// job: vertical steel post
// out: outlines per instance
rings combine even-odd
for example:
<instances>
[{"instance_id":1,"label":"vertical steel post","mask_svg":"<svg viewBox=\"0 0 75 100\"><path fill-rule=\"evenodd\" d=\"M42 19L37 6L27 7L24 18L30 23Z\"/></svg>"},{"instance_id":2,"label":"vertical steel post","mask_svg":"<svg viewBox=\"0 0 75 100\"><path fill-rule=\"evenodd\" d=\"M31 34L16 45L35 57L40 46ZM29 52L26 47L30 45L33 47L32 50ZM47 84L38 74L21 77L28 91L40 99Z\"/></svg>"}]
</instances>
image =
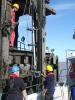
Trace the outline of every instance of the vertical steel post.
<instances>
[{"instance_id":1,"label":"vertical steel post","mask_svg":"<svg viewBox=\"0 0 75 100\"><path fill-rule=\"evenodd\" d=\"M0 73L2 78L3 72L2 68L3 64L3 42L2 31L0 29L0 70L1 72ZM3 23L4 25L5 14L6 4L6 0L1 0L1 9L0 10L1 10L0 23L0 27L2 30Z\"/></svg>"},{"instance_id":2,"label":"vertical steel post","mask_svg":"<svg viewBox=\"0 0 75 100\"><path fill-rule=\"evenodd\" d=\"M42 69L44 65L45 51L45 32L44 27L45 29L45 0L37 0L37 12L38 22L38 26L37 39L37 70L41 71L42 73Z\"/></svg>"},{"instance_id":3,"label":"vertical steel post","mask_svg":"<svg viewBox=\"0 0 75 100\"><path fill-rule=\"evenodd\" d=\"M1 3L1 11L0 24L1 28L2 28L2 27L4 23L5 16L6 10L5 12L6 6L6 0L2 0ZM2 35L1 30L0 31L0 60L1 62L0 63L2 67L2 62L3 54L2 50L3 46Z\"/></svg>"},{"instance_id":4,"label":"vertical steel post","mask_svg":"<svg viewBox=\"0 0 75 100\"><path fill-rule=\"evenodd\" d=\"M0 66L2 69L2 73L1 71L2 75L4 70L5 70L4 65L6 67L7 66L9 61L8 62L9 52L9 44L8 35L4 36L3 37L2 33L3 35L2 30L0 30ZM7 20L6 12L7 10L7 0L2 0L1 5L1 17L0 24L1 28L4 27L5 23ZM4 72L4 74L5 74L5 73Z\"/></svg>"},{"instance_id":5,"label":"vertical steel post","mask_svg":"<svg viewBox=\"0 0 75 100\"><path fill-rule=\"evenodd\" d=\"M2 65L2 36L1 31L1 27L2 21L1 23L2 14L1 16L2 12L2 0L1 0L0 5L0 69Z\"/></svg>"}]
</instances>

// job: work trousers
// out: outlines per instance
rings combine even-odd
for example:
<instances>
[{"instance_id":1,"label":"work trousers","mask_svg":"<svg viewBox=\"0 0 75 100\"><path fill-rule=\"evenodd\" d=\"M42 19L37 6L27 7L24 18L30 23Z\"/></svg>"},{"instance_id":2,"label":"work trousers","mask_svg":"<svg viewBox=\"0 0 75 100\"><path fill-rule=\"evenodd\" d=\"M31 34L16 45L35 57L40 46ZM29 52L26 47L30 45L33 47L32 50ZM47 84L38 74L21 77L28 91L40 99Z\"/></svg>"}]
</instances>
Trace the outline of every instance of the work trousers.
<instances>
[{"instance_id":1,"label":"work trousers","mask_svg":"<svg viewBox=\"0 0 75 100\"><path fill-rule=\"evenodd\" d=\"M53 93L46 93L45 96L45 100L53 100Z\"/></svg>"},{"instance_id":2,"label":"work trousers","mask_svg":"<svg viewBox=\"0 0 75 100\"><path fill-rule=\"evenodd\" d=\"M15 36L15 31L13 29L11 32L10 40L9 47L13 47L14 46Z\"/></svg>"}]
</instances>

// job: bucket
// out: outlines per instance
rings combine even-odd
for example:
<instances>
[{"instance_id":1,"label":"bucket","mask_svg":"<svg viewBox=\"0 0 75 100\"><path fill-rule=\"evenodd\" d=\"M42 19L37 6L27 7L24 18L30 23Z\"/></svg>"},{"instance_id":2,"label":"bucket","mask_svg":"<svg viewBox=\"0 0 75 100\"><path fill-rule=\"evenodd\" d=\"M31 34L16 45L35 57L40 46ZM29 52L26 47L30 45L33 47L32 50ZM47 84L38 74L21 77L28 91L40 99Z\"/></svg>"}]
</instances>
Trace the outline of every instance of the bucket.
<instances>
[{"instance_id":1,"label":"bucket","mask_svg":"<svg viewBox=\"0 0 75 100\"><path fill-rule=\"evenodd\" d=\"M72 100L75 100L75 87L72 87L71 92L71 94Z\"/></svg>"}]
</instances>

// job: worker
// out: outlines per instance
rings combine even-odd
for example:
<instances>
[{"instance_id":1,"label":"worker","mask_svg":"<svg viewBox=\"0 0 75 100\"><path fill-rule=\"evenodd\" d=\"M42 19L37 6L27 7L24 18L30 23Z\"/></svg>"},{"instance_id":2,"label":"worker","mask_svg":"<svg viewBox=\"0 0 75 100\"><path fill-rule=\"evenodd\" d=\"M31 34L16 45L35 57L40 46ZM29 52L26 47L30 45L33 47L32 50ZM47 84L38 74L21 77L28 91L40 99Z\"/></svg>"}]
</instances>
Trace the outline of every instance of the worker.
<instances>
[{"instance_id":1,"label":"worker","mask_svg":"<svg viewBox=\"0 0 75 100\"><path fill-rule=\"evenodd\" d=\"M55 89L55 81L54 77L53 66L48 64L46 67L46 76L44 85L45 87L45 100L53 100L53 97Z\"/></svg>"},{"instance_id":2,"label":"worker","mask_svg":"<svg viewBox=\"0 0 75 100\"><path fill-rule=\"evenodd\" d=\"M13 67L10 67L9 70L9 79L7 79L5 89L4 90L5 94L3 93L1 100L25 100L26 99L26 95L27 95L24 83L23 79L20 77L20 72L18 71L20 71L18 66L17 65L13 65Z\"/></svg>"},{"instance_id":3,"label":"worker","mask_svg":"<svg viewBox=\"0 0 75 100\"><path fill-rule=\"evenodd\" d=\"M9 47L13 47L14 46L15 36L15 31L14 31L16 23L18 24L15 20L16 13L19 9L19 4L15 3L15 5L14 3L10 12L11 19L10 23L11 21L11 34L9 43Z\"/></svg>"}]
</instances>

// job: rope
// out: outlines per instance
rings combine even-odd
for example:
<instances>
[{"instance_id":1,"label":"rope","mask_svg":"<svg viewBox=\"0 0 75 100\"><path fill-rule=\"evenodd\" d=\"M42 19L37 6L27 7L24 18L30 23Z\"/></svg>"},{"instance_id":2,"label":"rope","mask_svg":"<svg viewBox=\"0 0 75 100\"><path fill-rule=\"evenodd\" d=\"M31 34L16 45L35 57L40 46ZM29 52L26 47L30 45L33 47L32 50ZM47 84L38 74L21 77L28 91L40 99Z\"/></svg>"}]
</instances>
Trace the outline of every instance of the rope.
<instances>
[{"instance_id":1,"label":"rope","mask_svg":"<svg viewBox=\"0 0 75 100\"><path fill-rule=\"evenodd\" d=\"M28 30L26 30L27 32L27 43L25 43L27 47L28 46L28 50L29 49L31 48L27 45L29 44L29 36L28 32L29 34ZM32 0L30 0L29 9L29 15L30 13ZM27 0L26 1L26 3L24 9L23 16L26 10ZM29 24L29 22L28 24L29 18L29 16L27 16L27 29Z\"/></svg>"},{"instance_id":2,"label":"rope","mask_svg":"<svg viewBox=\"0 0 75 100\"><path fill-rule=\"evenodd\" d=\"M29 14L30 14L30 10L31 2L33 1L30 0L29 10Z\"/></svg>"},{"instance_id":3,"label":"rope","mask_svg":"<svg viewBox=\"0 0 75 100\"><path fill-rule=\"evenodd\" d=\"M27 0L26 1L26 3L24 7L23 16L26 10L26 8Z\"/></svg>"}]
</instances>

